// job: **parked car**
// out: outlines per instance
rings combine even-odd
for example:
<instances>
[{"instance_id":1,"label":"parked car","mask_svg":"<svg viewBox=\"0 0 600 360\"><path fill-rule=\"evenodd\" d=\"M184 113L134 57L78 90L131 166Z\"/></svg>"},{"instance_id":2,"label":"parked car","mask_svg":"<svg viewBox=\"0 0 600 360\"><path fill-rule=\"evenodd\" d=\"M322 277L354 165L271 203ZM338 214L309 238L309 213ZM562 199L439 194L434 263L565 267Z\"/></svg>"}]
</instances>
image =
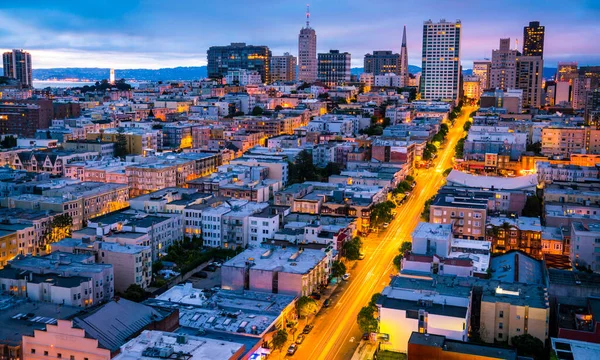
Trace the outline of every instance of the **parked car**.
<instances>
[{"instance_id":1,"label":"parked car","mask_svg":"<svg viewBox=\"0 0 600 360\"><path fill-rule=\"evenodd\" d=\"M299 334L296 339L296 344L302 344L303 340L304 342L305 336L304 334L303 334Z\"/></svg>"},{"instance_id":2,"label":"parked car","mask_svg":"<svg viewBox=\"0 0 600 360\"><path fill-rule=\"evenodd\" d=\"M291 344L288 349L287 351L287 355L294 355L298 348L298 345L296 344Z\"/></svg>"},{"instance_id":3,"label":"parked car","mask_svg":"<svg viewBox=\"0 0 600 360\"><path fill-rule=\"evenodd\" d=\"M350 276L350 275L351 274L347 273L342 276L342 280L347 281L349 280Z\"/></svg>"},{"instance_id":4,"label":"parked car","mask_svg":"<svg viewBox=\"0 0 600 360\"><path fill-rule=\"evenodd\" d=\"M216 267L213 265L207 265L207 266L203 268L203 271L215 272L216 271Z\"/></svg>"},{"instance_id":5,"label":"parked car","mask_svg":"<svg viewBox=\"0 0 600 360\"><path fill-rule=\"evenodd\" d=\"M196 277L201 278L207 278L208 276L208 274L204 271L199 271L193 275Z\"/></svg>"},{"instance_id":6,"label":"parked car","mask_svg":"<svg viewBox=\"0 0 600 360\"><path fill-rule=\"evenodd\" d=\"M303 329L302 333L305 334L309 334L313 328L314 326L310 324L307 324Z\"/></svg>"},{"instance_id":7,"label":"parked car","mask_svg":"<svg viewBox=\"0 0 600 360\"><path fill-rule=\"evenodd\" d=\"M315 300L319 300L321 299L321 295L319 293L315 292L314 292L309 296Z\"/></svg>"},{"instance_id":8,"label":"parked car","mask_svg":"<svg viewBox=\"0 0 600 360\"><path fill-rule=\"evenodd\" d=\"M362 260L365 258L365 254L362 252L359 253L359 258L357 259Z\"/></svg>"},{"instance_id":9,"label":"parked car","mask_svg":"<svg viewBox=\"0 0 600 360\"><path fill-rule=\"evenodd\" d=\"M369 340L370 334L371 333L366 332L364 334L363 332L362 339L365 340Z\"/></svg>"},{"instance_id":10,"label":"parked car","mask_svg":"<svg viewBox=\"0 0 600 360\"><path fill-rule=\"evenodd\" d=\"M389 222L388 224L387 222L383 224L383 228L388 228L389 226Z\"/></svg>"},{"instance_id":11,"label":"parked car","mask_svg":"<svg viewBox=\"0 0 600 360\"><path fill-rule=\"evenodd\" d=\"M333 301L329 298L325 300L323 305L324 307L328 307L331 306L332 302Z\"/></svg>"}]
</instances>

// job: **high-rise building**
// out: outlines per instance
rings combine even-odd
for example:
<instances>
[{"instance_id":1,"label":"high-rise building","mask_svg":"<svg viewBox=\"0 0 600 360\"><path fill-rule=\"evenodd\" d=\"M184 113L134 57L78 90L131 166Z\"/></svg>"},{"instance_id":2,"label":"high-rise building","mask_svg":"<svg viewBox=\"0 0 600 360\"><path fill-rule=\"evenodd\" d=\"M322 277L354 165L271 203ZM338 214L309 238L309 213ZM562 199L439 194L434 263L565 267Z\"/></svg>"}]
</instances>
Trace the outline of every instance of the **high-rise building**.
<instances>
[{"instance_id":1,"label":"high-rise building","mask_svg":"<svg viewBox=\"0 0 600 360\"><path fill-rule=\"evenodd\" d=\"M262 46L246 45L246 43L231 43L230 45L224 46L213 46L208 49L207 53L208 67L207 65L208 76L219 78L225 77L229 71L243 69L260 73L263 84L270 82L270 70L271 52L267 46Z\"/></svg>"},{"instance_id":2,"label":"high-rise building","mask_svg":"<svg viewBox=\"0 0 600 360\"><path fill-rule=\"evenodd\" d=\"M298 80L310 83L315 82L317 78L317 38L315 30L309 26L310 14L308 7L307 6L306 21L306 26L301 29L299 34L298 51Z\"/></svg>"},{"instance_id":3,"label":"high-rise building","mask_svg":"<svg viewBox=\"0 0 600 360\"><path fill-rule=\"evenodd\" d=\"M510 49L510 38L503 39L500 39L500 48L492 51L492 57L490 81L490 88L507 90L508 89L515 89L517 80L516 73L516 58L520 55L519 51Z\"/></svg>"},{"instance_id":4,"label":"high-rise building","mask_svg":"<svg viewBox=\"0 0 600 360\"><path fill-rule=\"evenodd\" d=\"M27 86L31 87L33 85L32 78L32 62L30 53L23 50L16 49L3 53L3 60L4 76L10 78L19 80L23 86Z\"/></svg>"},{"instance_id":5,"label":"high-rise building","mask_svg":"<svg viewBox=\"0 0 600 360\"><path fill-rule=\"evenodd\" d=\"M273 56L271 59L271 82L284 81L296 81L296 73L297 61L295 57L287 52L280 56Z\"/></svg>"},{"instance_id":6,"label":"high-rise building","mask_svg":"<svg viewBox=\"0 0 600 360\"><path fill-rule=\"evenodd\" d=\"M543 58L544 39L545 33L545 27L540 25L540 23L536 21L529 23L529 26L524 27L523 44L523 56L539 56Z\"/></svg>"},{"instance_id":7,"label":"high-rise building","mask_svg":"<svg viewBox=\"0 0 600 360\"><path fill-rule=\"evenodd\" d=\"M109 74L109 80L110 84L114 84L115 82L115 73L114 69L111 68Z\"/></svg>"},{"instance_id":8,"label":"high-rise building","mask_svg":"<svg viewBox=\"0 0 600 360\"><path fill-rule=\"evenodd\" d=\"M488 60L484 60L480 61L474 61L472 75L479 77L480 86L480 90L482 91L490 88L491 63L489 60Z\"/></svg>"},{"instance_id":9,"label":"high-rise building","mask_svg":"<svg viewBox=\"0 0 600 360\"><path fill-rule=\"evenodd\" d=\"M578 73L578 62L558 62L556 76L555 81L563 81L572 82L573 79L577 77Z\"/></svg>"},{"instance_id":10,"label":"high-rise building","mask_svg":"<svg viewBox=\"0 0 600 360\"><path fill-rule=\"evenodd\" d=\"M347 52L340 53L340 50L330 50L329 53L318 53L318 80L324 82L329 86L333 86L350 81L351 61L351 54Z\"/></svg>"},{"instance_id":11,"label":"high-rise building","mask_svg":"<svg viewBox=\"0 0 600 360\"><path fill-rule=\"evenodd\" d=\"M423 29L422 66L422 72L420 82L420 91L422 99L431 100L449 100L459 102L460 86L460 54L461 24L460 20L453 22L448 22L443 19L439 22L435 23L430 20L424 22Z\"/></svg>"},{"instance_id":12,"label":"high-rise building","mask_svg":"<svg viewBox=\"0 0 600 360\"><path fill-rule=\"evenodd\" d=\"M517 59L517 89L521 89L523 92L522 104L524 108L528 108L532 109L539 108L542 104L542 91L543 69L543 59L539 56L519 56Z\"/></svg>"},{"instance_id":13,"label":"high-rise building","mask_svg":"<svg viewBox=\"0 0 600 360\"><path fill-rule=\"evenodd\" d=\"M396 53L392 53L393 52L389 50L384 51L374 51L373 54L366 54L364 58L364 73L371 73L375 75L379 75L389 73L400 74L400 54Z\"/></svg>"},{"instance_id":14,"label":"high-rise building","mask_svg":"<svg viewBox=\"0 0 600 360\"><path fill-rule=\"evenodd\" d=\"M409 81L408 56L407 46L406 33L406 25L403 29L403 34L401 50L400 55L400 74L402 86L409 86Z\"/></svg>"}]
</instances>

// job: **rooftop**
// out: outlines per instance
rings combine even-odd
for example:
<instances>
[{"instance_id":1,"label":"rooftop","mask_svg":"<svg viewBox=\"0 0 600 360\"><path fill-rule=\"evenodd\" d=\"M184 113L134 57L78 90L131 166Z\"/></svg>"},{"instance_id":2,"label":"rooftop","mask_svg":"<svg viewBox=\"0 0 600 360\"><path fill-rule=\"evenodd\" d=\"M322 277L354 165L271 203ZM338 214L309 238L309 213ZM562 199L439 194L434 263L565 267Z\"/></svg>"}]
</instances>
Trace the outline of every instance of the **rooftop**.
<instances>
[{"instance_id":1,"label":"rooftop","mask_svg":"<svg viewBox=\"0 0 600 360\"><path fill-rule=\"evenodd\" d=\"M207 359L216 360L227 360L232 359L234 355L242 353L245 348L244 344L229 341L212 339L204 337L191 336L186 334L169 333L160 331L154 331L144 330L139 336L131 340L121 347L121 353L112 359L116 360L151 359L164 359L172 355L176 355L189 360L203 360Z\"/></svg>"},{"instance_id":2,"label":"rooftop","mask_svg":"<svg viewBox=\"0 0 600 360\"><path fill-rule=\"evenodd\" d=\"M23 335L33 335L34 330L46 330L46 324L56 324L58 319L67 319L81 311L81 308L40 302L34 302L27 299L4 295L0 295L0 322L2 325L0 328L0 338L3 343L16 345L21 343Z\"/></svg>"},{"instance_id":3,"label":"rooftop","mask_svg":"<svg viewBox=\"0 0 600 360\"><path fill-rule=\"evenodd\" d=\"M422 238L440 240L447 240L452 237L452 225L448 224L436 224L425 222L419 222L416 228L412 233L412 238Z\"/></svg>"},{"instance_id":4,"label":"rooftop","mask_svg":"<svg viewBox=\"0 0 600 360\"><path fill-rule=\"evenodd\" d=\"M275 247L261 246L257 247L249 248L223 264L224 267L246 268L249 265L251 270L262 270L301 274L306 274L327 257L327 255L324 251L311 249L304 249L297 247Z\"/></svg>"},{"instance_id":5,"label":"rooftop","mask_svg":"<svg viewBox=\"0 0 600 360\"><path fill-rule=\"evenodd\" d=\"M10 263L14 268L23 269L33 269L34 272L42 271L48 273L65 273L67 272L72 274L83 273L100 273L104 271L108 268L112 268L112 265L106 264L82 263L90 256L86 255L80 255L61 252L54 252L45 256L33 256L29 255L25 256L21 255L16 256Z\"/></svg>"},{"instance_id":6,"label":"rooftop","mask_svg":"<svg viewBox=\"0 0 600 360\"><path fill-rule=\"evenodd\" d=\"M552 348L556 353L558 360L590 360L597 359L600 352L600 344L560 338L551 338Z\"/></svg>"},{"instance_id":7,"label":"rooftop","mask_svg":"<svg viewBox=\"0 0 600 360\"><path fill-rule=\"evenodd\" d=\"M542 261L533 258L519 251L512 251L492 258L490 263L491 275L491 279L506 282L536 284L546 286L546 280L544 272L544 265Z\"/></svg>"},{"instance_id":8,"label":"rooftop","mask_svg":"<svg viewBox=\"0 0 600 360\"><path fill-rule=\"evenodd\" d=\"M478 358L493 359L516 360L517 356L516 350L480 344L471 343L448 339L444 336L431 334L424 334L413 331L409 340L409 344L414 344L442 348L443 352L447 352L460 354L471 355Z\"/></svg>"},{"instance_id":9,"label":"rooftop","mask_svg":"<svg viewBox=\"0 0 600 360\"><path fill-rule=\"evenodd\" d=\"M515 189L528 189L533 190L538 184L537 174L526 175L512 178L508 177L504 177L484 176L474 175L455 170L452 170L448 176L447 179L448 184L466 187L487 188L504 189L508 190Z\"/></svg>"},{"instance_id":10,"label":"rooftop","mask_svg":"<svg viewBox=\"0 0 600 360\"><path fill-rule=\"evenodd\" d=\"M517 228L522 231L532 231L541 232L543 229L541 225L541 220L536 217L520 217L516 218L493 216L489 216L487 219L488 223L497 227L502 227L506 223Z\"/></svg>"}]
</instances>

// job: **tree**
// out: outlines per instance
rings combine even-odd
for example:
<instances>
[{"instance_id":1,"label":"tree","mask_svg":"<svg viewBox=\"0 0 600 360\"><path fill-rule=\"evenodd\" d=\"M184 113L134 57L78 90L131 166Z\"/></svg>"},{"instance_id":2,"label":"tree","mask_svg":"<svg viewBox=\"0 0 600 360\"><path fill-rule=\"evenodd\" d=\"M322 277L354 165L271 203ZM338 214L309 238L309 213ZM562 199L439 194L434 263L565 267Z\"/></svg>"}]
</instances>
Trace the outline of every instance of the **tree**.
<instances>
[{"instance_id":1,"label":"tree","mask_svg":"<svg viewBox=\"0 0 600 360\"><path fill-rule=\"evenodd\" d=\"M17 146L17 138L11 135L7 135L6 134L0 143L0 145L1 147L6 149L8 148L12 148Z\"/></svg>"},{"instance_id":2,"label":"tree","mask_svg":"<svg viewBox=\"0 0 600 360\"><path fill-rule=\"evenodd\" d=\"M277 105L276 107L275 105L274 111L278 112L284 109L283 108L281 105Z\"/></svg>"},{"instance_id":3,"label":"tree","mask_svg":"<svg viewBox=\"0 0 600 360\"><path fill-rule=\"evenodd\" d=\"M332 267L331 274L332 276L337 278L345 274L347 270L345 265L342 261L337 260L332 263Z\"/></svg>"},{"instance_id":4,"label":"tree","mask_svg":"<svg viewBox=\"0 0 600 360\"><path fill-rule=\"evenodd\" d=\"M406 254L404 253L408 252L412 250L412 242L406 241L404 241L401 245L399 249L399 252L402 254Z\"/></svg>"},{"instance_id":5,"label":"tree","mask_svg":"<svg viewBox=\"0 0 600 360\"><path fill-rule=\"evenodd\" d=\"M396 268L399 273L402 268L402 261L404 257L405 256L401 253L395 256L393 260L394 267Z\"/></svg>"},{"instance_id":6,"label":"tree","mask_svg":"<svg viewBox=\"0 0 600 360\"><path fill-rule=\"evenodd\" d=\"M312 154L305 150L302 150L297 156L295 162L289 164L288 173L288 184L302 183L306 181L317 181L317 171L313 163Z\"/></svg>"},{"instance_id":7,"label":"tree","mask_svg":"<svg viewBox=\"0 0 600 360\"><path fill-rule=\"evenodd\" d=\"M120 158L124 157L128 155L127 142L127 138L122 127L120 127L117 131L116 144L115 142L114 151L115 156Z\"/></svg>"},{"instance_id":8,"label":"tree","mask_svg":"<svg viewBox=\"0 0 600 360\"><path fill-rule=\"evenodd\" d=\"M259 116L263 114L264 112L263 108L259 106L255 106L252 111L252 116Z\"/></svg>"},{"instance_id":9,"label":"tree","mask_svg":"<svg viewBox=\"0 0 600 360\"><path fill-rule=\"evenodd\" d=\"M285 329L281 329L277 331L277 333L273 336L272 341L272 345L274 350L281 350L286 343L288 338L288 334Z\"/></svg>"},{"instance_id":10,"label":"tree","mask_svg":"<svg viewBox=\"0 0 600 360\"><path fill-rule=\"evenodd\" d=\"M349 260L358 260L360 256L360 252L362 247L362 241L359 237L355 237L351 240L345 242L342 247L343 253L345 257Z\"/></svg>"},{"instance_id":11,"label":"tree","mask_svg":"<svg viewBox=\"0 0 600 360\"><path fill-rule=\"evenodd\" d=\"M375 318L374 314L377 309L373 306L368 305L362 308L359 312L357 316L357 322L359 327L361 331L367 333L376 332L378 325L377 319Z\"/></svg>"},{"instance_id":12,"label":"tree","mask_svg":"<svg viewBox=\"0 0 600 360\"><path fill-rule=\"evenodd\" d=\"M153 262L152 265L152 273L155 274L159 272L160 270L164 269L164 265L162 261L158 260L160 261Z\"/></svg>"},{"instance_id":13,"label":"tree","mask_svg":"<svg viewBox=\"0 0 600 360\"><path fill-rule=\"evenodd\" d=\"M526 151L534 152L535 155L541 155L541 142L534 142L536 143L528 144L526 147Z\"/></svg>"},{"instance_id":14,"label":"tree","mask_svg":"<svg viewBox=\"0 0 600 360\"><path fill-rule=\"evenodd\" d=\"M371 299L369 303L369 306L374 307L376 307L376 304L378 300L381 296L381 293L376 293L371 296Z\"/></svg>"},{"instance_id":15,"label":"tree","mask_svg":"<svg viewBox=\"0 0 600 360\"><path fill-rule=\"evenodd\" d=\"M338 175L340 174L342 169L341 168L339 164L334 162L329 162L324 169L322 169L321 173L322 181L328 181L328 178L333 175Z\"/></svg>"},{"instance_id":16,"label":"tree","mask_svg":"<svg viewBox=\"0 0 600 360\"><path fill-rule=\"evenodd\" d=\"M393 220L392 210L395 208L395 204L391 201L387 201L376 204L372 209L370 217L370 221L371 227L376 227L376 228L385 223L388 223Z\"/></svg>"},{"instance_id":17,"label":"tree","mask_svg":"<svg viewBox=\"0 0 600 360\"><path fill-rule=\"evenodd\" d=\"M67 213L66 213L55 216L47 227L43 236L43 242L42 246L45 246L48 251L50 244L71 236L71 232L73 223L71 216Z\"/></svg>"},{"instance_id":18,"label":"tree","mask_svg":"<svg viewBox=\"0 0 600 360\"><path fill-rule=\"evenodd\" d=\"M544 346L543 342L539 339L535 337L530 334L525 334L516 336L511 339L512 346L516 348L519 356L526 356L533 357L536 359L541 359L545 358Z\"/></svg>"},{"instance_id":19,"label":"tree","mask_svg":"<svg viewBox=\"0 0 600 360\"><path fill-rule=\"evenodd\" d=\"M526 202L525 206L522 211L522 216L531 217L540 217L542 212L540 199L536 196L534 195L530 195L532 196L528 196Z\"/></svg>"},{"instance_id":20,"label":"tree","mask_svg":"<svg viewBox=\"0 0 600 360\"><path fill-rule=\"evenodd\" d=\"M140 285L136 284L131 284L122 295L122 297L128 300L136 302L141 302L145 300L148 296L149 295Z\"/></svg>"},{"instance_id":21,"label":"tree","mask_svg":"<svg viewBox=\"0 0 600 360\"><path fill-rule=\"evenodd\" d=\"M446 177L450 174L453 169L454 168L447 168L443 173L444 176Z\"/></svg>"},{"instance_id":22,"label":"tree","mask_svg":"<svg viewBox=\"0 0 600 360\"><path fill-rule=\"evenodd\" d=\"M468 132L472 125L473 124L469 121L465 122L465 123L463 127L464 131L467 131Z\"/></svg>"},{"instance_id":23,"label":"tree","mask_svg":"<svg viewBox=\"0 0 600 360\"><path fill-rule=\"evenodd\" d=\"M313 315L317 313L319 309L317 302L313 298L306 296L301 296L296 303L296 307L299 318L306 318L308 323L308 316Z\"/></svg>"}]
</instances>

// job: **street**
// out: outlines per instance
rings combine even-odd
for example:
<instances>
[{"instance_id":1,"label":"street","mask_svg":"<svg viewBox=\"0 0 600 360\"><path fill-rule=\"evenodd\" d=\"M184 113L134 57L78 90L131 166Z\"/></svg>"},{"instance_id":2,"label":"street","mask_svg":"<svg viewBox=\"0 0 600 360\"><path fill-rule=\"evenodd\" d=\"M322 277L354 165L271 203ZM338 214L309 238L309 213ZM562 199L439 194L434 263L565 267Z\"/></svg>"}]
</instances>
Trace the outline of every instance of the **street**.
<instances>
[{"instance_id":1,"label":"street","mask_svg":"<svg viewBox=\"0 0 600 360\"><path fill-rule=\"evenodd\" d=\"M411 240L411 234L419 221L425 202L435 194L445 181L443 171L453 166L454 148L460 138L464 136L463 126L475 107L464 106L460 116L456 119L455 126L450 129L444 147L438 151L438 156L433 167L420 170L415 179L417 183L407 201L397 209L397 215L387 229L378 234L372 234L363 239L363 247L366 257L353 268L349 269L351 276L349 281L340 288L333 297L333 305L318 314L313 322L314 328L293 357L300 359L350 359L363 336L356 322L357 315L361 308L367 304L374 293L380 292L390 282L390 277L395 271L392 261L398 253L398 248L402 242Z\"/></svg>"}]
</instances>

